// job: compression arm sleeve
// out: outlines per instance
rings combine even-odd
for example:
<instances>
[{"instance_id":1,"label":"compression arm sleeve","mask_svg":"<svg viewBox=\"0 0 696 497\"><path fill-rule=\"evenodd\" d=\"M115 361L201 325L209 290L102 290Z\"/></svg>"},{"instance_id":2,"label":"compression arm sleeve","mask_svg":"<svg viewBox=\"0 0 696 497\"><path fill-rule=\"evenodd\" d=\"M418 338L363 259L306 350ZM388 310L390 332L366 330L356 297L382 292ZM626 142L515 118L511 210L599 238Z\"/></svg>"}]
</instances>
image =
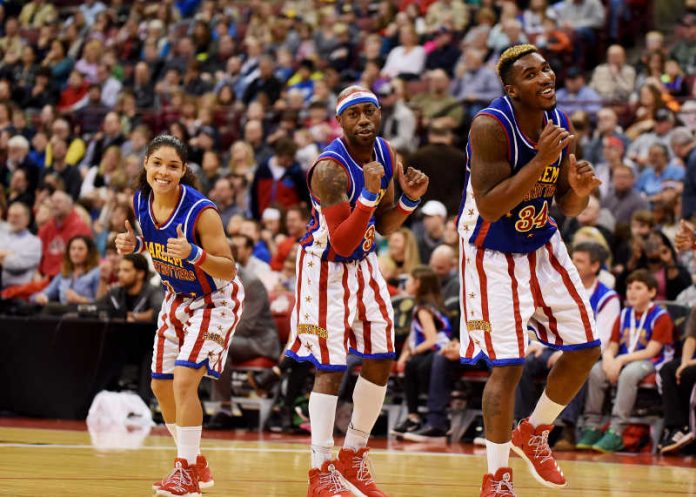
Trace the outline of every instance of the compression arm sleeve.
<instances>
[{"instance_id":1,"label":"compression arm sleeve","mask_svg":"<svg viewBox=\"0 0 696 497\"><path fill-rule=\"evenodd\" d=\"M376 208L367 206L361 201L356 202L356 207L351 211L350 203L346 201L326 208L322 209L324 215L327 222L331 244L336 253L342 257L347 257L351 255L363 240L366 231L370 220Z\"/></svg>"}]
</instances>

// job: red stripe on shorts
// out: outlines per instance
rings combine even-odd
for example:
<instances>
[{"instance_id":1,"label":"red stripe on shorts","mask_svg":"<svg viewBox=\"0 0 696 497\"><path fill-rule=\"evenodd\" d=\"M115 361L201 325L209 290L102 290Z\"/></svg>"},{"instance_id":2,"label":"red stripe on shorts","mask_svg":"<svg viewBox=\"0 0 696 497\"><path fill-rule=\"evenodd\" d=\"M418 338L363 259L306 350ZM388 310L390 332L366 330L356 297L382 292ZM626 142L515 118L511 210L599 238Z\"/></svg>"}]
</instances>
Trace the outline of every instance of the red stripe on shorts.
<instances>
[{"instance_id":1,"label":"red stripe on shorts","mask_svg":"<svg viewBox=\"0 0 696 497\"><path fill-rule=\"evenodd\" d=\"M176 313L179 307L183 302L183 298L178 295L176 295L173 303L170 309L169 318L170 322L174 328L176 334L178 339L180 349L182 345L184 340L184 334L183 325L180 320L176 317Z\"/></svg>"},{"instance_id":2,"label":"red stripe on shorts","mask_svg":"<svg viewBox=\"0 0 696 497\"><path fill-rule=\"evenodd\" d=\"M467 257L465 251L465 243L464 239L460 237L461 268L460 300L465 324L468 322L467 306L466 299L466 281L465 277L466 271L466 261ZM474 347L474 343L469 334L468 327L467 329L459 331L465 331L469 337L467 349L464 356L469 359L473 358Z\"/></svg>"},{"instance_id":3,"label":"red stripe on shorts","mask_svg":"<svg viewBox=\"0 0 696 497\"><path fill-rule=\"evenodd\" d=\"M544 301L536 272L536 252L532 252L528 254L528 258L530 266L530 284L536 307L541 307L549 321L549 331L555 335L554 343L561 346L562 342L559 335L557 325L557 321L550 307ZM545 342L550 343L545 328L540 324L540 339Z\"/></svg>"},{"instance_id":4,"label":"red stripe on shorts","mask_svg":"<svg viewBox=\"0 0 696 497\"><path fill-rule=\"evenodd\" d=\"M358 288L357 295L358 317L362 323L363 329L363 342L364 348L363 353L367 354L371 353L371 324L367 321L365 304L363 300L364 296L364 282L363 278L362 265L360 265L356 274L357 278Z\"/></svg>"},{"instance_id":5,"label":"red stripe on shorts","mask_svg":"<svg viewBox=\"0 0 696 497\"><path fill-rule=\"evenodd\" d=\"M196 362L197 357L205 341L204 335L207 333L210 322L211 315L213 304L211 294L206 294L204 297L205 306L203 310L203 314L197 338L193 348L188 358L188 362Z\"/></svg>"},{"instance_id":6,"label":"red stripe on shorts","mask_svg":"<svg viewBox=\"0 0 696 497\"><path fill-rule=\"evenodd\" d=\"M518 346L519 357L522 358L525 356L524 347L524 333L522 327L522 322L519 305L518 284L515 274L515 262L511 254L505 254L508 266L508 273L511 279L512 287L513 311L515 320L515 324Z\"/></svg>"},{"instance_id":7,"label":"red stripe on shorts","mask_svg":"<svg viewBox=\"0 0 696 497\"><path fill-rule=\"evenodd\" d=\"M232 312L233 316L233 320L232 324L228 329L226 333L224 342L223 353L228 348L230 339L232 336L232 332L235 328L239 320L240 316L238 315L238 311L241 304L237 297L239 289L239 285L234 281L230 283L233 285L232 291L231 298L234 303L234 306ZM218 361L218 364L216 368L221 373L224 365L222 361Z\"/></svg>"},{"instance_id":8,"label":"red stripe on shorts","mask_svg":"<svg viewBox=\"0 0 696 497\"><path fill-rule=\"evenodd\" d=\"M354 338L352 335L351 327L348 321L349 313L349 298L348 275L348 266L344 263L343 268L342 283L343 293L344 315L344 347L347 351L350 341L350 346L353 346Z\"/></svg>"},{"instance_id":9,"label":"red stripe on shorts","mask_svg":"<svg viewBox=\"0 0 696 497\"><path fill-rule=\"evenodd\" d=\"M386 304L380 292L379 284L373 275L373 268L369 260L366 259L367 264L370 271L370 279L369 283L371 288L375 295L376 300L379 306L380 312L386 323L386 328L387 352L393 352L394 348L391 336L392 333L393 323L389 316Z\"/></svg>"},{"instance_id":10,"label":"red stripe on shorts","mask_svg":"<svg viewBox=\"0 0 696 497\"><path fill-rule=\"evenodd\" d=\"M154 372L158 373L162 373L163 352L164 344L164 332L167 328L167 317L168 317L165 313L162 317L162 324L156 333L157 349L156 353L155 368ZM163 306L167 306L167 301L169 298L169 293L165 298Z\"/></svg>"},{"instance_id":11,"label":"red stripe on shorts","mask_svg":"<svg viewBox=\"0 0 696 497\"><path fill-rule=\"evenodd\" d=\"M319 309L318 326L328 333L327 326L327 322L328 280L329 266L327 261L322 260L320 270L319 295ZM326 337L318 336L318 341L320 346L321 360L322 364L329 364L330 362L329 354Z\"/></svg>"},{"instance_id":12,"label":"red stripe on shorts","mask_svg":"<svg viewBox=\"0 0 696 497\"><path fill-rule=\"evenodd\" d=\"M485 250L481 249L477 249L476 261L479 278L481 298L481 307L483 320L490 323L487 292L487 277L483 265ZM491 328L488 332L484 330L484 335L488 356L491 360L495 360L496 356L490 335L493 330Z\"/></svg>"},{"instance_id":13,"label":"red stripe on shorts","mask_svg":"<svg viewBox=\"0 0 696 497\"><path fill-rule=\"evenodd\" d=\"M299 270L296 279L295 307L296 313L296 319L298 326L300 322L299 318L301 303L301 296L303 269L304 259L306 252L303 250L300 251Z\"/></svg>"},{"instance_id":14,"label":"red stripe on shorts","mask_svg":"<svg viewBox=\"0 0 696 497\"><path fill-rule=\"evenodd\" d=\"M586 339L589 343L594 340L592 333L592 329L586 307L585 306L577 290L574 286L571 278L567 271L553 253L553 248L549 242L547 242L546 247L551 263L554 268L561 276L566 288L578 307L586 334Z\"/></svg>"}]
</instances>

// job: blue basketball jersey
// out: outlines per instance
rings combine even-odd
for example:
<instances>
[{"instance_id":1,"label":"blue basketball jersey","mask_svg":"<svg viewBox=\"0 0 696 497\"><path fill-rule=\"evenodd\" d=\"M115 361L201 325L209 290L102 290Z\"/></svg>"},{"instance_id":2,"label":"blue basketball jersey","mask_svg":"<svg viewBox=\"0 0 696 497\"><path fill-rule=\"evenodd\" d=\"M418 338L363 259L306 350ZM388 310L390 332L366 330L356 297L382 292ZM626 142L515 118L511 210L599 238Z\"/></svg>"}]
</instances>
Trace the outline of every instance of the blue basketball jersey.
<instances>
[{"instance_id":1,"label":"blue basketball jersey","mask_svg":"<svg viewBox=\"0 0 696 497\"><path fill-rule=\"evenodd\" d=\"M506 253L528 253L534 251L545 244L557 230L557 225L549 213L555 192L560 170L560 164L569 151L565 148L554 163L549 164L540 176L536 184L516 207L495 222L488 222L479 215L470 180L472 147L469 139L466 149L467 156L464 193L458 219L458 229L461 236L479 248L485 248ZM513 176L537 155L536 144L522 132L517 122L513 105L508 96L503 96L493 100L488 107L480 111L477 116L488 116L498 122L507 139L507 153ZM556 108L545 112L545 126L549 119L555 124L569 130L568 117Z\"/></svg>"},{"instance_id":2,"label":"blue basketball jersey","mask_svg":"<svg viewBox=\"0 0 696 497\"><path fill-rule=\"evenodd\" d=\"M331 246L327 222L321 210L321 204L313 192L311 196L312 208L312 214L307 227L307 231L300 241L303 250L329 261L344 262L361 260L375 250L375 218L373 214L363 237L363 241L349 257L344 257L337 255ZM337 138L323 150L308 173L308 182L311 182L312 169L319 162L323 160L330 160L344 168L349 179L347 193L351 208L354 209L364 185L364 177L362 167L350 156L347 147L342 138ZM382 180L378 203L386 191L392 178L395 161L393 152L387 141L377 136L374 146L374 159L383 165L385 173Z\"/></svg>"},{"instance_id":3,"label":"blue basketball jersey","mask_svg":"<svg viewBox=\"0 0 696 497\"><path fill-rule=\"evenodd\" d=\"M425 333L418 317L419 310L425 309L432 314L437 332L437 341L432 350L439 350L445 347L448 343L451 337L452 330L449 318L442 312L432 306L417 306L413 311L413 315L411 323L411 328L408 340L409 345L412 350L425 341Z\"/></svg>"},{"instance_id":4,"label":"blue basketball jersey","mask_svg":"<svg viewBox=\"0 0 696 497\"><path fill-rule=\"evenodd\" d=\"M598 313L603 309L607 302L608 302L614 298L619 298L618 293L608 287L601 282L597 281L595 288L589 300L594 316L597 317Z\"/></svg>"},{"instance_id":5,"label":"blue basketball jersey","mask_svg":"<svg viewBox=\"0 0 696 497\"><path fill-rule=\"evenodd\" d=\"M195 189L186 185L181 185L179 189L179 198L176 206L169 218L161 224L156 223L152 210L152 193L148 196L143 195L138 189L134 195L134 207L136 218L141 228L145 243L145 248L152 258L155 270L159 273L164 287L169 291L189 297L196 297L208 294L227 284L227 281L215 279L201 269L186 261L178 258L171 258L166 255L167 239L177 237L177 226L181 225L187 240L200 246L200 242L196 234L196 224L199 216L205 209L212 208L217 211L215 204Z\"/></svg>"}]
</instances>

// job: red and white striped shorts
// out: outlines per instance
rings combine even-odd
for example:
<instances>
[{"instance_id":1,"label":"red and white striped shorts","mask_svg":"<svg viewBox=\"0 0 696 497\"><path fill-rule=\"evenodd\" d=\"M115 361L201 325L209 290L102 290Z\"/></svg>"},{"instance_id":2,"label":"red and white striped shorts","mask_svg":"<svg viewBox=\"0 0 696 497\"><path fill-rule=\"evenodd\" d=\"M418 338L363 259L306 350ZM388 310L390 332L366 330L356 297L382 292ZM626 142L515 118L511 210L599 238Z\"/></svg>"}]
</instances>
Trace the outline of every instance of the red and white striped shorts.
<instances>
[{"instance_id":1,"label":"red and white striped shorts","mask_svg":"<svg viewBox=\"0 0 696 497\"><path fill-rule=\"evenodd\" d=\"M530 254L514 254L476 248L465 240L460 239L460 273L462 284L460 290L461 328L461 362L474 363L482 358L492 365L524 364L528 341L527 330L534 332L539 341L555 349L568 350L593 347L599 345L591 306L578 273L570 258L558 232L543 246Z\"/></svg>"},{"instance_id":2,"label":"red and white striped shorts","mask_svg":"<svg viewBox=\"0 0 696 497\"><path fill-rule=\"evenodd\" d=\"M167 291L158 319L158 329L155 338L151 371L152 379L172 379L175 366L182 366L198 369L205 365L208 377L219 378L225 365L229 345L242 313L244 297L244 289L238 278L210 294L194 298L187 297Z\"/></svg>"},{"instance_id":3,"label":"red and white striped shorts","mask_svg":"<svg viewBox=\"0 0 696 497\"><path fill-rule=\"evenodd\" d=\"M386 283L379 270L376 255L372 252L364 260L352 262L330 262L300 249L297 260L296 302L291 319L291 333L286 354L300 361L309 361L322 371L341 371L346 369L346 358L349 351L364 358L382 359L395 357L393 319L393 311Z\"/></svg>"}]
</instances>

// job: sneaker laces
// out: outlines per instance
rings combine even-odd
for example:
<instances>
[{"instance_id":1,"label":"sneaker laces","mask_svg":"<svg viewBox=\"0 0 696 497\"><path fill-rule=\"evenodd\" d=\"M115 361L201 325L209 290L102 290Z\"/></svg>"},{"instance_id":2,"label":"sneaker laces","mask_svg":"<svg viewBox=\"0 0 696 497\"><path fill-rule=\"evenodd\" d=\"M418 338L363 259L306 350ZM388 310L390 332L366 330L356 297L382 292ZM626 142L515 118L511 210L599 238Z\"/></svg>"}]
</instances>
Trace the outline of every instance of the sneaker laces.
<instances>
[{"instance_id":1,"label":"sneaker laces","mask_svg":"<svg viewBox=\"0 0 696 497\"><path fill-rule=\"evenodd\" d=\"M490 480L494 487L495 495L498 497L516 497L513 487L512 483L509 479L505 478L501 480Z\"/></svg>"},{"instance_id":2,"label":"sneaker laces","mask_svg":"<svg viewBox=\"0 0 696 497\"><path fill-rule=\"evenodd\" d=\"M181 466L182 465L178 463L172 471L162 483L162 486L173 486L175 490L181 491L186 490L189 486L193 485L193 481L188 471L187 471Z\"/></svg>"},{"instance_id":3,"label":"sneaker laces","mask_svg":"<svg viewBox=\"0 0 696 497\"><path fill-rule=\"evenodd\" d=\"M362 457L356 456L353 457L353 467L356 471L357 479L362 482L369 486L374 484L374 481L372 477L372 466L371 462L368 457L368 453L366 451Z\"/></svg>"},{"instance_id":4,"label":"sneaker laces","mask_svg":"<svg viewBox=\"0 0 696 497\"><path fill-rule=\"evenodd\" d=\"M328 472L324 473L320 473L319 478L319 482L321 486L335 493L348 491L348 488L344 484L338 472L333 466L330 466Z\"/></svg>"},{"instance_id":5,"label":"sneaker laces","mask_svg":"<svg viewBox=\"0 0 696 497\"><path fill-rule=\"evenodd\" d=\"M548 443L549 430L544 430L541 435L531 435L529 442L529 446L534 447L534 455L535 459L540 459L540 463L542 464L549 460L553 460L552 452Z\"/></svg>"}]
</instances>

